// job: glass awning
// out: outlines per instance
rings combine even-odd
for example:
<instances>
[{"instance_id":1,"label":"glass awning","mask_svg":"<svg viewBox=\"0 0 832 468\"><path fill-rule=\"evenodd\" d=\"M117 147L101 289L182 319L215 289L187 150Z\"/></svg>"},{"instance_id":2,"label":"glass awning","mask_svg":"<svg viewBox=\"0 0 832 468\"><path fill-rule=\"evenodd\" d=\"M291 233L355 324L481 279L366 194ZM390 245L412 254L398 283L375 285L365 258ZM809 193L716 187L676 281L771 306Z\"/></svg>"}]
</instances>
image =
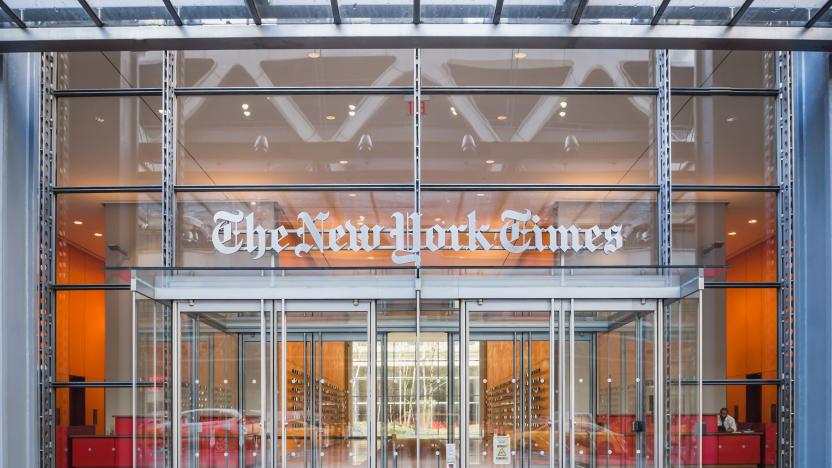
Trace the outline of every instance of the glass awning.
<instances>
[{"instance_id":1,"label":"glass awning","mask_svg":"<svg viewBox=\"0 0 832 468\"><path fill-rule=\"evenodd\" d=\"M490 24L509 23L532 24L606 24L755 27L832 27L831 1L826 0L6 0L1 2L0 28L108 27L257 24L385 24L395 23Z\"/></svg>"}]
</instances>

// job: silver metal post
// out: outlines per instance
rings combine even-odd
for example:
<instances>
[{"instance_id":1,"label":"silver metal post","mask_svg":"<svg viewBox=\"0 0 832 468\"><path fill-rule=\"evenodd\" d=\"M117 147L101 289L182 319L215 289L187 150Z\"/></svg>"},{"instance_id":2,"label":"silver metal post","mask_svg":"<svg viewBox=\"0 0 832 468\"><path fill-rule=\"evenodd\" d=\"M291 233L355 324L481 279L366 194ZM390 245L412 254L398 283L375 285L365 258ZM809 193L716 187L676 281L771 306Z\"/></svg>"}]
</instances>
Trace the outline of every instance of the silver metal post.
<instances>
[{"instance_id":1,"label":"silver metal post","mask_svg":"<svg viewBox=\"0 0 832 468\"><path fill-rule=\"evenodd\" d=\"M421 396L420 375L421 367L420 363L421 343L421 291L416 290L416 324L415 347L415 394L416 398L415 419L416 454L416 468L420 468L420 438Z\"/></svg>"},{"instance_id":2,"label":"silver metal post","mask_svg":"<svg viewBox=\"0 0 832 468\"><path fill-rule=\"evenodd\" d=\"M554 413L555 403L555 391L557 387L554 385L555 365L556 354L555 349L555 300L553 297L550 301L549 326L549 335L548 339L549 345L549 367L548 371L549 387L549 454L549 468L554 468L556 463L555 458L555 417Z\"/></svg>"},{"instance_id":3,"label":"silver metal post","mask_svg":"<svg viewBox=\"0 0 832 468\"><path fill-rule=\"evenodd\" d=\"M376 413L376 386L377 382L376 373L377 358L376 339L376 303L373 299L370 303L367 320L368 330L367 342L368 346L368 361L367 384L368 392L367 409L368 429L367 433L368 441L368 468L376 468L376 426L377 422Z\"/></svg>"},{"instance_id":4,"label":"silver metal post","mask_svg":"<svg viewBox=\"0 0 832 468\"><path fill-rule=\"evenodd\" d=\"M566 345L564 300L561 298L558 314L558 383L557 387L559 392L558 405L559 419L558 423L559 443L559 466L566 466L566 421L565 404L566 392L565 383L566 361Z\"/></svg>"},{"instance_id":5,"label":"silver metal post","mask_svg":"<svg viewBox=\"0 0 832 468\"><path fill-rule=\"evenodd\" d=\"M570 299L569 324L569 353L570 357L569 362L569 416L570 420L569 424L570 430L570 452L572 455L570 458L570 467L575 468L575 458L574 454L575 440L575 362L575 339L574 330L575 326L574 307L574 299Z\"/></svg>"},{"instance_id":6,"label":"silver metal post","mask_svg":"<svg viewBox=\"0 0 832 468\"><path fill-rule=\"evenodd\" d=\"M664 451L665 423L665 410L666 412L665 400L661 395L667 395L664 389L665 383L664 369L665 355L666 353L664 331L665 308L664 301L658 301L653 333L654 347L653 374L654 372L654 461L657 468L663 468L667 454Z\"/></svg>"},{"instance_id":7,"label":"silver metal post","mask_svg":"<svg viewBox=\"0 0 832 468\"><path fill-rule=\"evenodd\" d=\"M281 377L280 390L280 395L281 401L280 405L281 417L281 467L287 467L287 444L286 440L288 423L287 418L287 360L286 356L287 348L287 332L286 303L285 298L280 300L281 305L280 309L281 317L281 334L280 373Z\"/></svg>"},{"instance_id":8,"label":"silver metal post","mask_svg":"<svg viewBox=\"0 0 832 468\"><path fill-rule=\"evenodd\" d=\"M697 400L697 413L698 417L697 434L699 441L697 445L697 463L700 468L702 467L703 426L703 362L703 328L702 305L702 291L696 293L697 299L697 336L696 340L697 360L697 389L698 393Z\"/></svg>"},{"instance_id":9,"label":"silver metal post","mask_svg":"<svg viewBox=\"0 0 832 468\"><path fill-rule=\"evenodd\" d=\"M179 311L179 302L173 302L172 307L172 333L173 345L171 349L172 359L172 403L173 409L171 413L171 425L173 432L173 457L172 464L173 468L179 468L181 463L182 453L182 441L181 424L179 416L181 407L181 364L180 360L181 344L181 321Z\"/></svg>"},{"instance_id":10,"label":"silver metal post","mask_svg":"<svg viewBox=\"0 0 832 468\"><path fill-rule=\"evenodd\" d=\"M137 351L138 347L136 303L138 293L133 290L132 295L131 322L131 415L133 415L131 423L132 427L131 442L132 451L131 455L133 466L138 466L137 461L137 451L138 447L136 443L137 423L137 384L138 374L137 365L138 353Z\"/></svg>"},{"instance_id":11,"label":"silver metal post","mask_svg":"<svg viewBox=\"0 0 832 468\"><path fill-rule=\"evenodd\" d=\"M469 414L469 410L468 406L469 402L468 388L469 374L469 360L468 351L469 335L468 322L467 301L462 300L460 304L460 377L459 387L460 395L459 424L460 428L459 457L459 467L464 468L468 467L468 462Z\"/></svg>"},{"instance_id":12,"label":"silver metal post","mask_svg":"<svg viewBox=\"0 0 832 468\"><path fill-rule=\"evenodd\" d=\"M266 329L265 306L265 300L261 299L260 302L260 422L259 422L261 438L261 466L265 467L267 451L267 434L265 420L267 412L266 404L267 400L266 353ZM246 448L244 444L243 450Z\"/></svg>"}]
</instances>

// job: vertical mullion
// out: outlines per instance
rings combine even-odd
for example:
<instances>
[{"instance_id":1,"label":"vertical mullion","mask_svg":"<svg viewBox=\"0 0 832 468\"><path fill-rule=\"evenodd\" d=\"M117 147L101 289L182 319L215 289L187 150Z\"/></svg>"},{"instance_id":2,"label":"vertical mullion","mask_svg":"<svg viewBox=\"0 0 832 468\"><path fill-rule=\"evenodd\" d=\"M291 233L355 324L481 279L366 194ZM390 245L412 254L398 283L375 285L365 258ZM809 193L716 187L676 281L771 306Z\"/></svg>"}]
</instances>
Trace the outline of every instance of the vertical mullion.
<instances>
[{"instance_id":1,"label":"vertical mullion","mask_svg":"<svg viewBox=\"0 0 832 468\"><path fill-rule=\"evenodd\" d=\"M575 440L575 374L575 335L574 331L575 325L575 300L570 298L569 323L569 401L570 452L572 455L570 458L570 467L575 468L575 458L574 454ZM590 457L594 457L594 454L590 454Z\"/></svg>"},{"instance_id":2,"label":"vertical mullion","mask_svg":"<svg viewBox=\"0 0 832 468\"><path fill-rule=\"evenodd\" d=\"M660 299L657 303L654 328L653 330L654 350L653 369L654 375L654 461L656 468L663 468L665 462L664 443L665 429L664 416L669 400L664 400L668 393L665 389L664 365L665 355L667 350L665 346L665 321L666 317L665 312L666 307L664 301Z\"/></svg>"},{"instance_id":3,"label":"vertical mullion","mask_svg":"<svg viewBox=\"0 0 832 468\"><path fill-rule=\"evenodd\" d=\"M414 357L415 361L415 397L416 405L415 412L416 468L420 468L420 415L421 399L420 370L421 334L421 293L417 288L416 293L416 324L415 347L415 353Z\"/></svg>"},{"instance_id":4,"label":"vertical mullion","mask_svg":"<svg viewBox=\"0 0 832 468\"><path fill-rule=\"evenodd\" d=\"M367 409L368 429L367 433L368 441L368 468L376 468L376 407L375 403L376 395L376 367L377 363L376 342L376 304L375 300L371 300L368 308L367 325L368 362L367 381L368 396L367 401Z\"/></svg>"},{"instance_id":5,"label":"vertical mullion","mask_svg":"<svg viewBox=\"0 0 832 468\"><path fill-rule=\"evenodd\" d=\"M173 449L166 452L172 452L172 464L173 468L177 468L180 466L182 455L181 423L178 422L179 418L178 414L181 407L181 385L179 385L181 374L180 360L181 322L178 310L178 302L172 303L172 344L171 348L172 360L172 381L174 384L172 387L172 402L173 414L170 415L171 419L171 427L173 431Z\"/></svg>"},{"instance_id":6,"label":"vertical mullion","mask_svg":"<svg viewBox=\"0 0 832 468\"><path fill-rule=\"evenodd\" d=\"M697 409L698 421L696 434L699 440L697 446L697 464L699 468L702 468L702 446L704 440L702 426L703 428L703 380L703 332L702 328L703 324L702 307L702 291L696 293L697 297L697 334L696 341L697 363Z\"/></svg>"},{"instance_id":7,"label":"vertical mullion","mask_svg":"<svg viewBox=\"0 0 832 468\"><path fill-rule=\"evenodd\" d=\"M460 302L460 342L459 346L460 350L459 369L460 367L459 380L460 403L459 414L460 412L459 422L460 430L459 457L459 467L464 468L468 466L467 454L469 433L468 429L468 379L469 375L468 362L468 345L469 339L468 312L467 301L464 300Z\"/></svg>"},{"instance_id":8,"label":"vertical mullion","mask_svg":"<svg viewBox=\"0 0 832 468\"><path fill-rule=\"evenodd\" d=\"M794 176L793 169L793 100L791 52L777 52L777 80L779 91L777 102L777 133L778 163L777 168L779 189L778 196L778 279L781 285L778 297L778 344L779 348L778 373L781 382L778 395L780 409L778 431L779 465L785 467L793 466L793 441L794 405L793 399L794 371L794 238L793 228L794 218L793 185Z\"/></svg>"},{"instance_id":9,"label":"vertical mullion","mask_svg":"<svg viewBox=\"0 0 832 468\"><path fill-rule=\"evenodd\" d=\"M559 366L558 379L559 397L558 402L559 420L558 424L559 440L559 450L560 466L566 466L566 430L565 397L566 393L565 388L566 355L565 317L564 302L565 300L561 299L558 314L558 348L559 352L558 361Z\"/></svg>"},{"instance_id":10,"label":"vertical mullion","mask_svg":"<svg viewBox=\"0 0 832 468\"><path fill-rule=\"evenodd\" d=\"M556 385L553 385L555 372L555 345L554 341L555 333L555 298L550 299L549 324L549 335L548 339L549 345L549 364L548 368L549 390L549 402L548 400L549 409L549 468L555 468L555 454L554 450L555 444L555 433L554 429L555 425L554 417L555 399L555 393ZM559 432L562 429L558 428Z\"/></svg>"},{"instance_id":11,"label":"vertical mullion","mask_svg":"<svg viewBox=\"0 0 832 468\"><path fill-rule=\"evenodd\" d=\"M421 106L421 94L420 49L414 49L413 70L413 151L414 205L414 220L419 218L417 218L421 211ZM416 275L417 285L416 289L419 290L420 286L419 282L421 270L420 253L417 245L413 245L415 251L416 249ZM414 229L418 227L415 222Z\"/></svg>"},{"instance_id":12,"label":"vertical mullion","mask_svg":"<svg viewBox=\"0 0 832 468\"><path fill-rule=\"evenodd\" d=\"M286 356L287 346L287 327L286 306L285 299L281 299L281 306L280 310L281 316L281 344L280 363L281 387L280 391L281 405L281 435L282 439L281 448L281 467L287 467L287 444L286 439L288 422L287 417L287 360Z\"/></svg>"},{"instance_id":13,"label":"vertical mullion","mask_svg":"<svg viewBox=\"0 0 832 468\"><path fill-rule=\"evenodd\" d=\"M260 298L260 392L260 415L261 453L261 466L265 468L267 450L266 437L267 433L266 428L265 419L267 412L266 403L267 399L266 384L266 330L265 307L265 300Z\"/></svg>"},{"instance_id":14,"label":"vertical mullion","mask_svg":"<svg viewBox=\"0 0 832 468\"><path fill-rule=\"evenodd\" d=\"M132 302L131 313L131 417L131 424L132 428L131 439L131 459L134 466L138 466L137 461L136 429L137 429L136 413L137 405L137 357L137 327L136 304L137 294L134 290L131 295Z\"/></svg>"}]
</instances>

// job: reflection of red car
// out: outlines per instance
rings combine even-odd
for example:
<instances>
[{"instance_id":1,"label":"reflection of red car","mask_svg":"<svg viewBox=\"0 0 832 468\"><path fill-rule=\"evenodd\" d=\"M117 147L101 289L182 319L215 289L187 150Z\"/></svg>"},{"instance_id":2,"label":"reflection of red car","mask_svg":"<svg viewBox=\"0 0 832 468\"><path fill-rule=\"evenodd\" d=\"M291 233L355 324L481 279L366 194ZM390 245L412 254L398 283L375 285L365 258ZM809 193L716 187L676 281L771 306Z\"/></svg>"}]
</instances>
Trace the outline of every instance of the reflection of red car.
<instances>
[{"instance_id":1,"label":"reflection of red car","mask_svg":"<svg viewBox=\"0 0 832 468\"><path fill-rule=\"evenodd\" d=\"M261 431L259 417L243 417L239 411L231 409L208 408L184 411L181 415L183 439L189 434L199 433L202 437L210 436L215 438L240 435L241 430L243 436L259 435Z\"/></svg>"},{"instance_id":2,"label":"reflection of red car","mask_svg":"<svg viewBox=\"0 0 832 468\"><path fill-rule=\"evenodd\" d=\"M619 456L627 452L627 447L626 438L623 434L612 431L609 429L589 421L577 421L575 427L575 450L577 454L576 460L580 462L590 459L592 455L589 448L594 434L596 453L607 453L609 450L611 455ZM533 447L539 448L539 450L548 451L549 445L549 431L547 427L546 429L531 430L531 436ZM555 430L555 440L559 437L557 430ZM567 445L569 442L569 435L567 432Z\"/></svg>"}]
</instances>

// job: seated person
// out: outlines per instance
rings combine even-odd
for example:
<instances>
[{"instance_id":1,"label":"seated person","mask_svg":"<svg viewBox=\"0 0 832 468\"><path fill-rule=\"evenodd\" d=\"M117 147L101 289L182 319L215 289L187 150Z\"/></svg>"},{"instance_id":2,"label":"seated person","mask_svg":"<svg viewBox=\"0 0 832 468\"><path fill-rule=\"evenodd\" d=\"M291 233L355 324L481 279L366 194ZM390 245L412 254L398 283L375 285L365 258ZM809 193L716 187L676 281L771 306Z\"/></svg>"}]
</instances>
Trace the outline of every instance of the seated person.
<instances>
[{"instance_id":1,"label":"seated person","mask_svg":"<svg viewBox=\"0 0 832 468\"><path fill-rule=\"evenodd\" d=\"M737 431L737 426L736 422L734 418L728 414L727 408L721 408L718 418L718 427L717 425L718 432L722 432L733 433Z\"/></svg>"}]
</instances>

